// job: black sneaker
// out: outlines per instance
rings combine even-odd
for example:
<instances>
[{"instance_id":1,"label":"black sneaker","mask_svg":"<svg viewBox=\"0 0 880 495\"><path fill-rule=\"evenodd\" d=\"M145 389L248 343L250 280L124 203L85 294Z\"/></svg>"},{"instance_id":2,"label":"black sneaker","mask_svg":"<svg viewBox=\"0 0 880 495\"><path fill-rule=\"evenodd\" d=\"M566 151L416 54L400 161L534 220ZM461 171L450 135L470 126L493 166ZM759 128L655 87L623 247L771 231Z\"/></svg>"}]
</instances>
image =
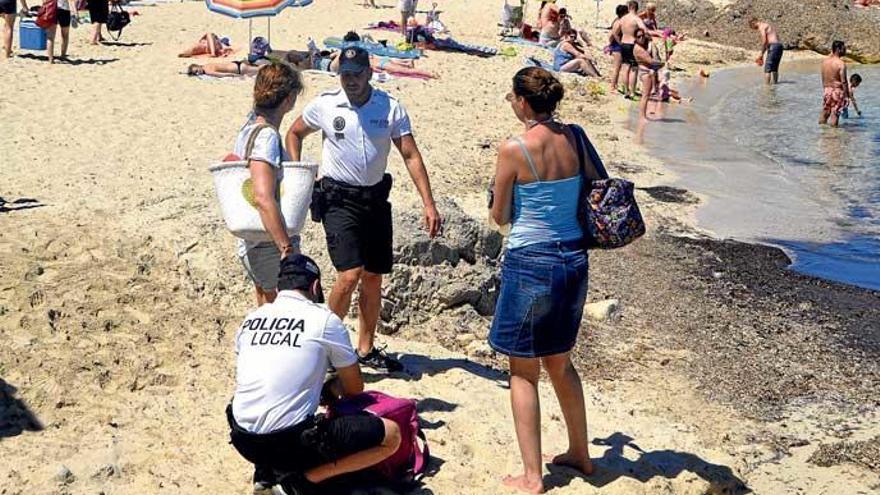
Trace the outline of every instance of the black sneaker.
<instances>
[{"instance_id":1,"label":"black sneaker","mask_svg":"<svg viewBox=\"0 0 880 495\"><path fill-rule=\"evenodd\" d=\"M379 370L384 370L388 372L396 372L404 370L402 363L396 359L391 357L386 353L385 348L378 348L374 347L367 355L362 356L358 352L358 361L360 365Z\"/></svg>"},{"instance_id":2,"label":"black sneaker","mask_svg":"<svg viewBox=\"0 0 880 495\"><path fill-rule=\"evenodd\" d=\"M294 472L286 475L281 478L278 485L273 488L272 495L316 495L320 493L317 485L307 480L303 474Z\"/></svg>"},{"instance_id":3,"label":"black sneaker","mask_svg":"<svg viewBox=\"0 0 880 495\"><path fill-rule=\"evenodd\" d=\"M254 495L268 495L273 486L276 485L277 481L273 470L265 466L256 465L253 477L254 487Z\"/></svg>"}]
</instances>

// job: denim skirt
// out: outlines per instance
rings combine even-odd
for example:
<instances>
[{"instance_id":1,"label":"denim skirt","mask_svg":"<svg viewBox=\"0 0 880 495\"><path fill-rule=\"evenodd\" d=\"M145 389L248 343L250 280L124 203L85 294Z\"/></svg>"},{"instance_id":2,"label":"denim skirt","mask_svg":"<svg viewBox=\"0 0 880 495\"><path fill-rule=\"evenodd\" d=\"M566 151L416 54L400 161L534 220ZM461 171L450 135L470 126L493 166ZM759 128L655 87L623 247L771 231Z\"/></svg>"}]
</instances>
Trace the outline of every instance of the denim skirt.
<instances>
[{"instance_id":1,"label":"denim skirt","mask_svg":"<svg viewBox=\"0 0 880 495\"><path fill-rule=\"evenodd\" d=\"M588 256L580 240L565 242L552 242L530 245L507 251L502 266L500 293L489 337L489 344L496 352L515 357L541 357L570 351L575 344L580 326L588 283Z\"/></svg>"}]
</instances>

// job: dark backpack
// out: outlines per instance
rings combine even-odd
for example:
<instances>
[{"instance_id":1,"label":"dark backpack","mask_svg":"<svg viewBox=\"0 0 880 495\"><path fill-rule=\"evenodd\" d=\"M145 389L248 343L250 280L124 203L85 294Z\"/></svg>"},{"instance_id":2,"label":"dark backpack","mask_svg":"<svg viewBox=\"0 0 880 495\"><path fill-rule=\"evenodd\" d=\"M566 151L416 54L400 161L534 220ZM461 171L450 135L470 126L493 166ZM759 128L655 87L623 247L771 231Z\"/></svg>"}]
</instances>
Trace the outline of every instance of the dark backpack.
<instances>
[{"instance_id":1,"label":"dark backpack","mask_svg":"<svg viewBox=\"0 0 880 495\"><path fill-rule=\"evenodd\" d=\"M117 41L121 38L122 31L131 21L129 13L125 11L119 3L114 2L108 15L106 26L112 38Z\"/></svg>"}]
</instances>

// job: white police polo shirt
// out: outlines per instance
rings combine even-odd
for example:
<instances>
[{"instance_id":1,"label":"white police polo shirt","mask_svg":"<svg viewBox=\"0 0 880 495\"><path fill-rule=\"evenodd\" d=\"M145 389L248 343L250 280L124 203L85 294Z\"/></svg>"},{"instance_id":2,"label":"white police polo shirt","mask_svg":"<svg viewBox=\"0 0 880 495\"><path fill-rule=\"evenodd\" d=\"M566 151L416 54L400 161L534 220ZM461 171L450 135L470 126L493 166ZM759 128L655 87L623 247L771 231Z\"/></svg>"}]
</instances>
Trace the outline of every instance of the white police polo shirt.
<instances>
[{"instance_id":1,"label":"white police polo shirt","mask_svg":"<svg viewBox=\"0 0 880 495\"><path fill-rule=\"evenodd\" d=\"M340 368L355 365L357 358L341 320L324 305L315 304L295 291L280 291L274 303L266 304L249 314L236 332L235 347L237 356L235 393L232 404L235 421L243 428L252 433L262 434L274 432L300 423L317 410L328 364Z\"/></svg>"},{"instance_id":2,"label":"white police polo shirt","mask_svg":"<svg viewBox=\"0 0 880 495\"><path fill-rule=\"evenodd\" d=\"M387 160L393 140L412 133L409 118L402 104L382 90L373 88L370 99L360 107L354 107L349 101L343 89L339 88L321 94L307 105L303 112L303 120L309 127L323 132L322 175L347 184L361 186L371 186L380 182L387 167Z\"/></svg>"}]
</instances>

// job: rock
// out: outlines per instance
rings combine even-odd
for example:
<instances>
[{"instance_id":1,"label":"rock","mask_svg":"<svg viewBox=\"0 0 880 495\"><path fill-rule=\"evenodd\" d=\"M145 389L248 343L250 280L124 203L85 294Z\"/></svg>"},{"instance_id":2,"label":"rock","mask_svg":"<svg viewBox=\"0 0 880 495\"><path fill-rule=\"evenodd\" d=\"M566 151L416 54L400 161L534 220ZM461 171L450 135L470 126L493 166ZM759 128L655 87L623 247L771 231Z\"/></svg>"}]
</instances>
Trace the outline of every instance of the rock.
<instances>
[{"instance_id":1,"label":"rock","mask_svg":"<svg viewBox=\"0 0 880 495\"><path fill-rule=\"evenodd\" d=\"M757 34L749 29L747 21L753 16L766 20L775 25L786 48L796 48L828 53L833 40L838 39L847 41L847 55L862 63L875 63L880 61L880 17L874 9L851 9L851 1L830 2L826 0L735 0L720 8L702 0L671 0L663 3L659 13L666 24L675 26L679 32L699 33L706 38L712 37L751 50L758 49Z\"/></svg>"},{"instance_id":2,"label":"rock","mask_svg":"<svg viewBox=\"0 0 880 495\"><path fill-rule=\"evenodd\" d=\"M476 357L489 357L494 353L490 346L486 342L482 341L472 341L466 348L466 352L469 356Z\"/></svg>"},{"instance_id":3,"label":"rock","mask_svg":"<svg viewBox=\"0 0 880 495\"><path fill-rule=\"evenodd\" d=\"M53 478L57 483L66 485L74 482L76 478L70 469L63 465L60 465Z\"/></svg>"},{"instance_id":4,"label":"rock","mask_svg":"<svg viewBox=\"0 0 880 495\"><path fill-rule=\"evenodd\" d=\"M609 299L607 300L585 304L585 312L589 318L598 321L605 321L611 318L619 309L619 301L616 299Z\"/></svg>"},{"instance_id":5,"label":"rock","mask_svg":"<svg viewBox=\"0 0 880 495\"><path fill-rule=\"evenodd\" d=\"M108 463L101 466L92 474L92 479L107 479L115 477L120 474L120 470L117 465Z\"/></svg>"},{"instance_id":6,"label":"rock","mask_svg":"<svg viewBox=\"0 0 880 495\"><path fill-rule=\"evenodd\" d=\"M474 334L467 333L456 335L455 340L458 344L466 346L476 340L477 338Z\"/></svg>"},{"instance_id":7,"label":"rock","mask_svg":"<svg viewBox=\"0 0 880 495\"><path fill-rule=\"evenodd\" d=\"M500 281L500 272L497 264L503 241L502 237L462 211L451 199L438 201L438 208L444 216L444 234L432 241L421 227L421 212L413 209L396 212L394 220L395 244L394 267L390 276L386 279L380 315L380 332L393 333L406 325L419 325L446 312L457 312L459 308L471 308L477 316L469 315L467 321L456 318L454 325L461 330L455 333L475 333L472 327L485 326L479 317L493 314Z\"/></svg>"}]
</instances>

